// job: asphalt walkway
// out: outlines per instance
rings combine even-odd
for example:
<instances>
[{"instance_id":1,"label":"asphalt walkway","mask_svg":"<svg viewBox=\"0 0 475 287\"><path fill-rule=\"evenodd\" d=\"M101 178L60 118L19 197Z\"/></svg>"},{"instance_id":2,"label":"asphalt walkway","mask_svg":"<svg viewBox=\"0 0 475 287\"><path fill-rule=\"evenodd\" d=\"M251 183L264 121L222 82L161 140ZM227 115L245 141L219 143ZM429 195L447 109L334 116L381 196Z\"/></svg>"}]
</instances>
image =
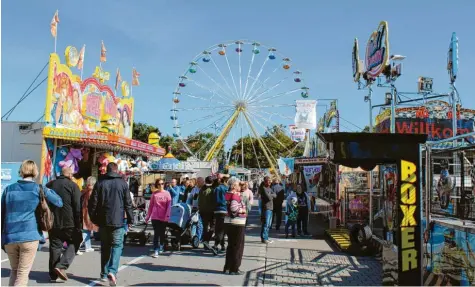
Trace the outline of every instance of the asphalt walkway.
<instances>
[{"instance_id":1,"label":"asphalt walkway","mask_svg":"<svg viewBox=\"0 0 475 287\"><path fill-rule=\"evenodd\" d=\"M308 286L330 285L343 286L351 285L368 286L381 285L381 264L378 260L368 257L355 257L335 251L324 238L308 238L286 239L283 232L272 231L271 236L275 242L269 245L261 244L259 236L260 229L258 213L251 213L251 223L246 234L245 250L241 268L246 273L241 276L223 275L222 270L224 263L224 255L215 256L201 249L193 249L189 246L184 246L181 252L166 252L158 258L152 258L149 251L150 243L146 247L136 246L125 246L118 275L118 285L124 286ZM30 277L29 286L105 286L109 284L98 281L100 270L100 253L97 251L77 256L68 271L69 280L65 283L50 283L48 273L48 247L46 244L42 251L38 252ZM1 257L1 284L7 287L10 271L10 266L6 255L2 250ZM99 251L99 242L93 242L93 247Z\"/></svg>"}]
</instances>

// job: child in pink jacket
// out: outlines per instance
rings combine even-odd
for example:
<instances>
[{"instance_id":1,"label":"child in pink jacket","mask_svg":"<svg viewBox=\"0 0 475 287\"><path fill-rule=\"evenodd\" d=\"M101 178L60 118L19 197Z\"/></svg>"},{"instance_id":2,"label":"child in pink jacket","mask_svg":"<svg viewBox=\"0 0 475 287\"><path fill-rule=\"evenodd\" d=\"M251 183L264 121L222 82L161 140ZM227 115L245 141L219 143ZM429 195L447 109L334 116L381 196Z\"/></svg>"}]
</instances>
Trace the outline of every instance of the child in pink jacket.
<instances>
[{"instance_id":1,"label":"child in pink jacket","mask_svg":"<svg viewBox=\"0 0 475 287\"><path fill-rule=\"evenodd\" d=\"M163 253L163 249L165 241L165 233L167 224L170 216L171 206L171 202L172 202L170 193L164 189L164 181L161 179L157 179L155 183L155 190L152 191L153 193L150 200L149 207L145 221L148 223L151 218L154 231L154 237L153 241L154 249L154 253L151 257L158 258L159 253ZM160 240L160 246L157 244Z\"/></svg>"}]
</instances>

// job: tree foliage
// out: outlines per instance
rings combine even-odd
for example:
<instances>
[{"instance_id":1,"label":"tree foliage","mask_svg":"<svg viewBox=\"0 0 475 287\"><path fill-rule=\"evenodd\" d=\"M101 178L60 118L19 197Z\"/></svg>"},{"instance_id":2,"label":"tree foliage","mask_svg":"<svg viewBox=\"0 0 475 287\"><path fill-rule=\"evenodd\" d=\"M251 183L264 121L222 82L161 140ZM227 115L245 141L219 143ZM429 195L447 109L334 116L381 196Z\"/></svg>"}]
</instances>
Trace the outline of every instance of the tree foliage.
<instances>
[{"instance_id":1,"label":"tree foliage","mask_svg":"<svg viewBox=\"0 0 475 287\"><path fill-rule=\"evenodd\" d=\"M192 153L197 155L198 158L202 159L210 149L217 137L212 133L205 133L197 132L194 134L189 136L184 140L186 144ZM176 140L173 136L166 135L160 139L160 146L167 149L171 148L171 152L177 159L182 160L186 160L191 155L186 148L181 140ZM220 161L223 157L224 151L225 150L221 149L217 156Z\"/></svg>"},{"instance_id":2,"label":"tree foliage","mask_svg":"<svg viewBox=\"0 0 475 287\"><path fill-rule=\"evenodd\" d=\"M142 141L140 142L148 143L148 137L150 133L155 132L161 135L160 131L157 127L142 123L138 122L135 122L133 126L133 133L132 138L135 140Z\"/></svg>"},{"instance_id":3,"label":"tree foliage","mask_svg":"<svg viewBox=\"0 0 475 287\"><path fill-rule=\"evenodd\" d=\"M292 141L284 132L285 126L281 125L279 126L274 126L267 131L261 138L262 142L266 149L274 164L276 164L276 160L280 157L293 157L302 156L304 149L304 143L299 144ZM232 147L230 164L241 165L242 159L242 150L244 150L244 165L248 168L269 168L270 166L268 161L258 141L255 137L251 137L247 136L238 140L234 146Z\"/></svg>"}]
</instances>

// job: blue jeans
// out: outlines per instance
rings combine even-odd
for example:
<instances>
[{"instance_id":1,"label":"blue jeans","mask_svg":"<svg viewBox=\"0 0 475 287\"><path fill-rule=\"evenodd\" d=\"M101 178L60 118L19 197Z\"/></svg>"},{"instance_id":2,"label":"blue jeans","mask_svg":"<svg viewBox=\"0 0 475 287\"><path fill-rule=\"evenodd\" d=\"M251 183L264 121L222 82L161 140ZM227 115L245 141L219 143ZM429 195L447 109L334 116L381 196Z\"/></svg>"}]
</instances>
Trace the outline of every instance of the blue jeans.
<instances>
[{"instance_id":1,"label":"blue jeans","mask_svg":"<svg viewBox=\"0 0 475 287\"><path fill-rule=\"evenodd\" d=\"M196 225L193 225L191 231L191 235L192 239L195 235L201 240L199 241L202 241L203 235L203 224L201 216L199 216L199 219Z\"/></svg>"},{"instance_id":2,"label":"blue jeans","mask_svg":"<svg viewBox=\"0 0 475 287\"><path fill-rule=\"evenodd\" d=\"M83 237L83 241L80 247L84 244L85 251L86 250L92 249L91 238L92 231L83 229L82 232Z\"/></svg>"},{"instance_id":3,"label":"blue jeans","mask_svg":"<svg viewBox=\"0 0 475 287\"><path fill-rule=\"evenodd\" d=\"M105 277L110 273L115 276L117 274L121 255L123 250L124 233L125 231L123 227L103 227L100 229L101 237L101 278Z\"/></svg>"},{"instance_id":4,"label":"blue jeans","mask_svg":"<svg viewBox=\"0 0 475 287\"><path fill-rule=\"evenodd\" d=\"M269 236L269 230L272 223L273 211L271 210L265 210L263 215L264 217L262 224L261 235L261 240L265 241L268 240Z\"/></svg>"},{"instance_id":5,"label":"blue jeans","mask_svg":"<svg viewBox=\"0 0 475 287\"><path fill-rule=\"evenodd\" d=\"M296 230L296 221L293 221L287 220L285 227L285 232L288 237L289 231L289 227L291 227L292 231L292 236L295 237L296 235L295 228Z\"/></svg>"}]
</instances>

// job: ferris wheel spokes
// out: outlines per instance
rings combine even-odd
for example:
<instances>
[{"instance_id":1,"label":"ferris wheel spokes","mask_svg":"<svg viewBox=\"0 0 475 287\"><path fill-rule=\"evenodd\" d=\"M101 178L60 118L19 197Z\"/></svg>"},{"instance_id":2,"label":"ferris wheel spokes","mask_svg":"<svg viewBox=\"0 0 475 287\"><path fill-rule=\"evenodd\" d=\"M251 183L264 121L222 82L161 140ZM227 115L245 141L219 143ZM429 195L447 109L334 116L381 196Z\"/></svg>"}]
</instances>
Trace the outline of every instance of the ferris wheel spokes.
<instances>
[{"instance_id":1,"label":"ferris wheel spokes","mask_svg":"<svg viewBox=\"0 0 475 287\"><path fill-rule=\"evenodd\" d=\"M296 89L281 93L277 94L276 95L265 98L262 99L258 101L255 100L251 103L255 105L266 101L287 95L297 92L301 90L301 88L297 88L299 89Z\"/></svg>"},{"instance_id":2,"label":"ferris wheel spokes","mask_svg":"<svg viewBox=\"0 0 475 287\"><path fill-rule=\"evenodd\" d=\"M290 121L294 120L294 117L286 116L285 116L280 113L269 112L261 109L260 109L258 111L269 115L269 121L273 116L277 116L287 121L292 120ZM295 105L285 104L281 104L279 105L260 106L259 107L259 108L263 108L264 107L269 108L284 107L297 106ZM256 108L252 108L251 110L257 110Z\"/></svg>"},{"instance_id":3,"label":"ferris wheel spokes","mask_svg":"<svg viewBox=\"0 0 475 287\"><path fill-rule=\"evenodd\" d=\"M209 58L220 75L223 80L226 84L232 95L234 95L234 92L231 87L227 80L224 76L219 67L218 67L211 54L209 54ZM235 95L234 98L237 99L237 96L239 95Z\"/></svg>"},{"instance_id":4,"label":"ferris wheel spokes","mask_svg":"<svg viewBox=\"0 0 475 287\"><path fill-rule=\"evenodd\" d=\"M258 135L256 130L249 117L249 113L245 112L243 114L245 117L246 121L252 132L256 138L264 154L267 159L270 166L273 170L276 170L274 166L274 162L277 162L270 152L260 136ZM274 159L274 161L271 160ZM271 157L272 155L272 159Z\"/></svg>"},{"instance_id":5,"label":"ferris wheel spokes","mask_svg":"<svg viewBox=\"0 0 475 287\"><path fill-rule=\"evenodd\" d=\"M176 108L176 111L183 111L200 110L210 110L219 109L223 109L227 108L229 110L235 107L232 105L220 105L218 106L209 106L201 107L183 108Z\"/></svg>"},{"instance_id":6,"label":"ferris wheel spokes","mask_svg":"<svg viewBox=\"0 0 475 287\"><path fill-rule=\"evenodd\" d=\"M276 67L271 73L264 81L260 82L259 86L254 90L250 90L249 95L247 99L248 99L250 102L253 98L258 92L261 88L265 88L265 86L267 82L275 72L279 70L281 68L280 65Z\"/></svg>"},{"instance_id":7,"label":"ferris wheel spokes","mask_svg":"<svg viewBox=\"0 0 475 287\"><path fill-rule=\"evenodd\" d=\"M198 124L205 120L211 119L221 114L228 112L228 114L232 114L231 113L234 109L234 107L232 107L216 113L211 114L195 119L190 120L184 123L185 125L189 125Z\"/></svg>"},{"instance_id":8,"label":"ferris wheel spokes","mask_svg":"<svg viewBox=\"0 0 475 287\"><path fill-rule=\"evenodd\" d=\"M216 140L204 159L206 161L211 161L214 156L216 152L216 151L220 149L232 128L237 120L238 117L241 112L241 110L240 109L236 109L231 116L231 117L227 123L223 130Z\"/></svg>"},{"instance_id":9,"label":"ferris wheel spokes","mask_svg":"<svg viewBox=\"0 0 475 287\"><path fill-rule=\"evenodd\" d=\"M247 100L250 93L254 87L256 83L256 82L260 77L263 71L265 66L269 59L270 51L268 55L265 59L257 75L250 88L248 93L245 96L244 94L244 99Z\"/></svg>"},{"instance_id":10,"label":"ferris wheel spokes","mask_svg":"<svg viewBox=\"0 0 475 287\"><path fill-rule=\"evenodd\" d=\"M209 102L210 101L214 98L214 94L213 92L213 96L209 97L211 98L206 98L198 96L195 96L191 94L181 94L184 96L188 96L186 97L198 99ZM221 104L225 104L222 102L217 102L216 100L216 103Z\"/></svg>"},{"instance_id":11,"label":"ferris wheel spokes","mask_svg":"<svg viewBox=\"0 0 475 287\"><path fill-rule=\"evenodd\" d=\"M228 98L224 96L219 93L218 93L214 90L192 79L188 79L189 81L190 82L194 84L198 87L202 89L206 90L212 93L213 94L215 94L220 97L224 100L230 101L230 98Z\"/></svg>"},{"instance_id":12,"label":"ferris wheel spokes","mask_svg":"<svg viewBox=\"0 0 475 287\"><path fill-rule=\"evenodd\" d=\"M256 53L253 52L252 55L251 61L248 72L245 84L245 88L244 91L243 96L245 96L247 91L248 85L248 83L252 69ZM254 50L256 46L255 45L253 50Z\"/></svg>"},{"instance_id":13,"label":"ferris wheel spokes","mask_svg":"<svg viewBox=\"0 0 475 287\"><path fill-rule=\"evenodd\" d=\"M198 68L219 88L220 88L227 97L228 99L232 101L234 97L233 94L234 96L233 92L230 94L226 91L224 89L220 84L216 82L216 81L213 77L209 76L209 74L202 68L198 64Z\"/></svg>"},{"instance_id":14,"label":"ferris wheel spokes","mask_svg":"<svg viewBox=\"0 0 475 287\"><path fill-rule=\"evenodd\" d=\"M287 77L281 80L276 84L268 88L259 94L249 99L249 103L251 103L256 102L259 97L270 92L271 91L280 86L280 84L284 82L284 81L289 78Z\"/></svg>"},{"instance_id":15,"label":"ferris wheel spokes","mask_svg":"<svg viewBox=\"0 0 475 287\"><path fill-rule=\"evenodd\" d=\"M288 148L278 139L273 135L272 130L269 129L269 127L267 127L264 125L256 118L255 120L257 124L261 126L269 135L281 145L284 149L288 151ZM253 115L259 117L263 119L266 119L256 113ZM278 125L273 125L278 127L281 128Z\"/></svg>"},{"instance_id":16,"label":"ferris wheel spokes","mask_svg":"<svg viewBox=\"0 0 475 287\"><path fill-rule=\"evenodd\" d=\"M241 72L242 74L241 61L241 55L242 51L241 46L242 42L241 41L237 41L238 47L237 49L239 61L239 87L240 85L239 94L241 98L243 98L242 93L242 79Z\"/></svg>"},{"instance_id":17,"label":"ferris wheel spokes","mask_svg":"<svg viewBox=\"0 0 475 287\"><path fill-rule=\"evenodd\" d=\"M233 84L236 92L237 98L240 99L240 96L237 90L237 88L233 74L230 66L226 51L226 45L224 45L223 48L224 54L228 68L230 75L232 79Z\"/></svg>"}]
</instances>

